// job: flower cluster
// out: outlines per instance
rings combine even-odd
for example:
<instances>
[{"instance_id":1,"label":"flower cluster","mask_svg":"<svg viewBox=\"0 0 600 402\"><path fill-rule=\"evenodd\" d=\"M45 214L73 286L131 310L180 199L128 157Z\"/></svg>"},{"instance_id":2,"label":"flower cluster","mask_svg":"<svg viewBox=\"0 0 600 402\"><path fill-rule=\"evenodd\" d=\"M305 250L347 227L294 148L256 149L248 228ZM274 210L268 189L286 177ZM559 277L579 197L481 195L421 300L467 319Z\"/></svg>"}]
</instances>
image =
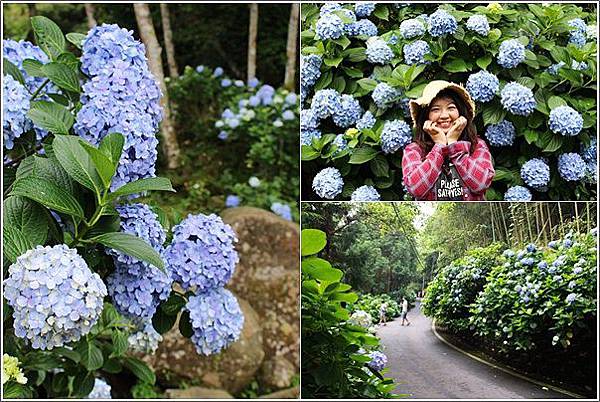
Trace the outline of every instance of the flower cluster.
<instances>
[{"instance_id":1,"label":"flower cluster","mask_svg":"<svg viewBox=\"0 0 600 402\"><path fill-rule=\"evenodd\" d=\"M24 40L16 41L9 39L2 40L3 57L19 68L25 80L25 85L31 93L35 92L45 81L45 77L36 77L28 75L23 66L23 61L27 59L32 59L46 65L50 60L40 47L34 45L30 42ZM59 91L51 84L47 84L43 91L46 93L55 93Z\"/></svg>"},{"instance_id":2,"label":"flower cluster","mask_svg":"<svg viewBox=\"0 0 600 402\"><path fill-rule=\"evenodd\" d=\"M351 195L351 201L380 201L380 195L376 189L372 186L366 185L357 188Z\"/></svg>"},{"instance_id":3,"label":"flower cluster","mask_svg":"<svg viewBox=\"0 0 600 402\"><path fill-rule=\"evenodd\" d=\"M77 251L63 244L54 246L39 246L26 252L17 258L16 262L9 267L9 276L4 282L4 297L13 310L15 336L29 340L33 348L47 350L76 341L89 332L99 318L103 308L103 298L107 295L107 290L99 275L91 271L83 258L77 254Z\"/></svg>"},{"instance_id":4,"label":"flower cluster","mask_svg":"<svg viewBox=\"0 0 600 402\"><path fill-rule=\"evenodd\" d=\"M354 9L355 9L355 13L357 17L367 17L371 15L375 9L376 5L375 3L364 2L362 3L356 3Z\"/></svg>"},{"instance_id":5,"label":"flower cluster","mask_svg":"<svg viewBox=\"0 0 600 402\"><path fill-rule=\"evenodd\" d=\"M316 24L316 34L319 38L323 40L328 39L336 39L340 38L343 34L344 30L344 23L341 18L334 14L330 13L325 13L327 14L322 14Z\"/></svg>"},{"instance_id":6,"label":"flower cluster","mask_svg":"<svg viewBox=\"0 0 600 402\"><path fill-rule=\"evenodd\" d=\"M340 99L339 108L333 112L333 120L336 125L340 127L348 127L356 123L356 121L362 116L363 111L358 100L354 99L353 95L343 94Z\"/></svg>"},{"instance_id":7,"label":"flower cluster","mask_svg":"<svg viewBox=\"0 0 600 402\"><path fill-rule=\"evenodd\" d=\"M154 328L151 322L145 322L138 331L131 334L128 338L128 344L130 349L135 352L153 354L158 348L159 343L164 339Z\"/></svg>"},{"instance_id":8,"label":"flower cluster","mask_svg":"<svg viewBox=\"0 0 600 402\"><path fill-rule=\"evenodd\" d=\"M333 141L332 144L336 146L337 147L335 153L336 154L346 149L347 147L347 141L344 137L344 134L338 134Z\"/></svg>"},{"instance_id":9,"label":"flower cluster","mask_svg":"<svg viewBox=\"0 0 600 402\"><path fill-rule=\"evenodd\" d=\"M588 28L586 24L583 20L579 18L571 19L567 24L573 28L570 31L570 35L569 42L580 48L586 44L587 34L587 28Z\"/></svg>"},{"instance_id":10,"label":"flower cluster","mask_svg":"<svg viewBox=\"0 0 600 402\"><path fill-rule=\"evenodd\" d=\"M271 206L271 211L278 215L284 219L290 221L292 220L291 209L289 205L278 202L274 202Z\"/></svg>"},{"instance_id":11,"label":"flower cluster","mask_svg":"<svg viewBox=\"0 0 600 402\"><path fill-rule=\"evenodd\" d=\"M373 351L368 354L368 355L371 359L368 364L373 370L380 371L384 369L387 364L387 359L386 355L381 352L377 351Z\"/></svg>"},{"instance_id":12,"label":"flower cluster","mask_svg":"<svg viewBox=\"0 0 600 402\"><path fill-rule=\"evenodd\" d=\"M525 46L515 39L510 39L502 42L499 48L498 59L497 58L498 64L505 68L513 68L525 60Z\"/></svg>"},{"instance_id":13,"label":"flower cluster","mask_svg":"<svg viewBox=\"0 0 600 402\"><path fill-rule=\"evenodd\" d=\"M85 399L98 399L103 400L108 399L112 399L111 394L111 386L103 380L99 378L95 378L94 386L90 394Z\"/></svg>"},{"instance_id":14,"label":"flower cluster","mask_svg":"<svg viewBox=\"0 0 600 402\"><path fill-rule=\"evenodd\" d=\"M453 34L457 31L458 25L456 19L445 10L438 10L431 14L428 18L428 31L431 36L436 37L442 36L448 34Z\"/></svg>"},{"instance_id":15,"label":"flower cluster","mask_svg":"<svg viewBox=\"0 0 600 402\"><path fill-rule=\"evenodd\" d=\"M133 37L132 32L114 25L103 24L90 30L82 44L81 69L90 79L84 84L81 99L82 106L78 113L74 127L76 133L96 146L108 133L118 132L125 136L125 146L114 178L111 185L113 191L127 183L144 178L155 176L155 167L158 141L155 136L162 114L160 103L161 92L148 67L144 45Z\"/></svg>"},{"instance_id":16,"label":"flower cluster","mask_svg":"<svg viewBox=\"0 0 600 402\"><path fill-rule=\"evenodd\" d=\"M205 291L225 285L232 276L239 258L234 246L237 239L231 227L223 222L221 218L213 214L208 216L202 214L194 215L190 214L179 224L173 227L173 242L166 247L164 255L169 265L173 279L179 283L186 290L193 287L200 291Z\"/></svg>"},{"instance_id":17,"label":"flower cluster","mask_svg":"<svg viewBox=\"0 0 600 402\"><path fill-rule=\"evenodd\" d=\"M378 29L374 23L367 19L363 19L344 25L344 32L349 36L361 36L372 37L378 35Z\"/></svg>"},{"instance_id":18,"label":"flower cluster","mask_svg":"<svg viewBox=\"0 0 600 402\"><path fill-rule=\"evenodd\" d=\"M15 381L21 384L26 384L28 380L23 373L20 367L19 368L20 363L17 357L11 356L5 353L3 354L2 367L2 374L1 376L3 385L9 381Z\"/></svg>"},{"instance_id":19,"label":"flower cluster","mask_svg":"<svg viewBox=\"0 0 600 402\"><path fill-rule=\"evenodd\" d=\"M356 326L360 326L366 328L370 327L372 324L372 317L368 312L361 310L355 310L351 315L348 321L351 324Z\"/></svg>"},{"instance_id":20,"label":"flower cluster","mask_svg":"<svg viewBox=\"0 0 600 402\"><path fill-rule=\"evenodd\" d=\"M339 93L334 89L321 89L316 92L312 98L311 109L315 115L319 118L324 119L330 116L334 115L335 112L341 109L341 98Z\"/></svg>"},{"instance_id":21,"label":"flower cluster","mask_svg":"<svg viewBox=\"0 0 600 402\"><path fill-rule=\"evenodd\" d=\"M409 19L402 21L399 27L400 33L404 39L410 39L424 34L426 30L424 24L420 20L415 18L416 19Z\"/></svg>"},{"instance_id":22,"label":"flower cluster","mask_svg":"<svg viewBox=\"0 0 600 402\"><path fill-rule=\"evenodd\" d=\"M483 36L487 36L490 30L489 23L485 15L473 15L468 18L466 25L467 29L471 30Z\"/></svg>"},{"instance_id":23,"label":"flower cluster","mask_svg":"<svg viewBox=\"0 0 600 402\"><path fill-rule=\"evenodd\" d=\"M333 167L329 167L322 170L314 176L312 184L313 189L319 197L327 199L333 199L341 193L343 188L344 183L340 171Z\"/></svg>"},{"instance_id":24,"label":"flower cluster","mask_svg":"<svg viewBox=\"0 0 600 402\"><path fill-rule=\"evenodd\" d=\"M223 288L218 288L190 297L184 309L189 311L191 324L193 329L193 333L191 339L195 345L198 353L204 355L209 355L217 353L240 337L244 322L244 316L236 298L231 292Z\"/></svg>"},{"instance_id":25,"label":"flower cluster","mask_svg":"<svg viewBox=\"0 0 600 402\"><path fill-rule=\"evenodd\" d=\"M388 84L383 82L377 84L371 95L373 100L379 109L385 109L391 106L397 99L401 95L401 91L392 87Z\"/></svg>"},{"instance_id":26,"label":"flower cluster","mask_svg":"<svg viewBox=\"0 0 600 402\"><path fill-rule=\"evenodd\" d=\"M225 206L228 208L236 207L240 205L240 199L238 196L234 195L228 195L226 198L225 202Z\"/></svg>"},{"instance_id":27,"label":"flower cluster","mask_svg":"<svg viewBox=\"0 0 600 402\"><path fill-rule=\"evenodd\" d=\"M504 195L504 201L531 201L532 195L530 191L526 187L520 186L515 186L508 188Z\"/></svg>"},{"instance_id":28,"label":"flower cluster","mask_svg":"<svg viewBox=\"0 0 600 402\"><path fill-rule=\"evenodd\" d=\"M480 72L470 75L465 86L467 90L475 101L486 102L492 100L499 88L499 80L495 75L484 70L481 70Z\"/></svg>"},{"instance_id":29,"label":"flower cluster","mask_svg":"<svg viewBox=\"0 0 600 402\"><path fill-rule=\"evenodd\" d=\"M428 43L422 40L418 40L411 43L407 44L403 47L403 53L406 64L410 65L419 64L426 64L425 55L430 54L430 48Z\"/></svg>"},{"instance_id":30,"label":"flower cluster","mask_svg":"<svg viewBox=\"0 0 600 402\"><path fill-rule=\"evenodd\" d=\"M558 133L564 136L576 136L583 128L583 118L581 114L571 107L565 105L554 108L550 111L549 120L549 127L554 133Z\"/></svg>"},{"instance_id":31,"label":"flower cluster","mask_svg":"<svg viewBox=\"0 0 600 402\"><path fill-rule=\"evenodd\" d=\"M396 152L398 149L403 148L412 141L412 131L410 126L405 122L401 120L395 120L391 121L385 121L381 135L381 145L383 152L387 154Z\"/></svg>"},{"instance_id":32,"label":"flower cluster","mask_svg":"<svg viewBox=\"0 0 600 402\"><path fill-rule=\"evenodd\" d=\"M489 144L493 146L511 146L513 143L516 136L516 131L514 126L511 122L503 119L500 123L494 124L489 125L486 129L485 135L488 140Z\"/></svg>"},{"instance_id":33,"label":"flower cluster","mask_svg":"<svg viewBox=\"0 0 600 402\"><path fill-rule=\"evenodd\" d=\"M536 106L536 101L532 91L528 88L516 82L509 82L501 91L501 103L506 110L516 115L527 116L533 112Z\"/></svg>"},{"instance_id":34,"label":"flower cluster","mask_svg":"<svg viewBox=\"0 0 600 402\"><path fill-rule=\"evenodd\" d=\"M375 37L370 37L366 43L367 47L365 52L367 61L373 64L383 64L387 63L392 60L394 56L393 52L385 41L379 38Z\"/></svg>"},{"instance_id":35,"label":"flower cluster","mask_svg":"<svg viewBox=\"0 0 600 402\"><path fill-rule=\"evenodd\" d=\"M550 169L547 163L543 159L535 158L530 160L523 164L521 168L521 177L528 186L533 188L537 190L544 191L548 184L550 179Z\"/></svg>"},{"instance_id":36,"label":"flower cluster","mask_svg":"<svg viewBox=\"0 0 600 402\"><path fill-rule=\"evenodd\" d=\"M558 170L560 175L564 180L569 181L577 181L582 179L586 174L586 163L580 155L576 153L565 153L558 156Z\"/></svg>"},{"instance_id":37,"label":"flower cluster","mask_svg":"<svg viewBox=\"0 0 600 402\"><path fill-rule=\"evenodd\" d=\"M14 141L32 128L32 122L26 115L29 110L30 104L29 94L24 86L22 85L10 75L3 76L3 99L2 103L3 113L3 128L4 148L11 150L14 146Z\"/></svg>"},{"instance_id":38,"label":"flower cluster","mask_svg":"<svg viewBox=\"0 0 600 402\"><path fill-rule=\"evenodd\" d=\"M312 54L310 55L301 57L301 69L300 73L301 81L301 86L308 90L308 89L312 88L321 75L320 67L322 63L322 59L317 55Z\"/></svg>"},{"instance_id":39,"label":"flower cluster","mask_svg":"<svg viewBox=\"0 0 600 402\"><path fill-rule=\"evenodd\" d=\"M370 111L366 111L360 119L356 122L356 126L359 130L368 129L372 128L376 122L376 120L372 113Z\"/></svg>"}]
</instances>

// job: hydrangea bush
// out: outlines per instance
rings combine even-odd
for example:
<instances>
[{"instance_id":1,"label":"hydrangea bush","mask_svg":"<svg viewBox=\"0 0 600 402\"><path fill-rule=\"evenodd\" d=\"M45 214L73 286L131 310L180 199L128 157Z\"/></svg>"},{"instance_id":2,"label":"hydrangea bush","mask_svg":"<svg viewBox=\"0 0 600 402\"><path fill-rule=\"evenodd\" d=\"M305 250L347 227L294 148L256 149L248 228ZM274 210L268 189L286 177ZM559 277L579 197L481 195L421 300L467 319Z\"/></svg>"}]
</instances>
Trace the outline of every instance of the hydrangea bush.
<instances>
[{"instance_id":1,"label":"hydrangea bush","mask_svg":"<svg viewBox=\"0 0 600 402\"><path fill-rule=\"evenodd\" d=\"M414 128L407 106L409 100L418 98L427 83L438 78L464 85L476 102L475 124L478 134L489 143L497 174L485 198L500 201L510 188L518 186L528 189L532 200L587 200L596 198L597 159L595 151L583 170L585 174L575 180L566 179L560 172L580 168L579 160L571 158L559 162L559 155L581 152L591 146L596 136L596 67L597 36L595 32L596 6L582 7L571 4L492 4L488 6L473 4L412 4L407 6L380 3L369 13L356 11L354 3L315 4L302 5L302 58L301 75L302 115L311 116L309 124L301 125L302 147L302 197L307 200L324 198L311 186L316 175L325 168L336 168L341 174L344 189L333 197L338 200L350 199L356 189L365 185L374 187L384 200L411 199L402 186L402 149L412 140ZM544 186L530 186L522 168L529 160L544 160L550 171ZM343 111L341 97L354 97L353 110L362 110L364 116L347 126L350 120L336 121L335 116ZM320 35L316 27L325 20L330 33L335 24L335 34ZM359 24L372 24L374 29L354 35L354 27ZM407 130L396 128L391 140L389 130L391 122L406 124ZM342 151L334 142L341 134L347 144Z\"/></svg>"},{"instance_id":2,"label":"hydrangea bush","mask_svg":"<svg viewBox=\"0 0 600 402\"><path fill-rule=\"evenodd\" d=\"M63 35L56 23L38 15L30 20L38 43L5 41L3 86L9 96L3 98L4 168L3 252L4 256L4 345L11 375L3 376L4 397L89 398L131 397L133 391L114 379L127 374L137 377L138 383L129 386L152 387L156 375L135 353L155 353L163 334L171 329L179 316L179 331L196 345L199 354L217 354L240 337L244 318L235 296L224 288L238 263L235 232L216 215L191 214L171 230L163 211L135 200L151 191L174 191L168 178L155 177L158 126L161 119L160 90L149 70L143 45L130 31L106 24L91 29L86 35L75 33Z\"/></svg>"}]
</instances>

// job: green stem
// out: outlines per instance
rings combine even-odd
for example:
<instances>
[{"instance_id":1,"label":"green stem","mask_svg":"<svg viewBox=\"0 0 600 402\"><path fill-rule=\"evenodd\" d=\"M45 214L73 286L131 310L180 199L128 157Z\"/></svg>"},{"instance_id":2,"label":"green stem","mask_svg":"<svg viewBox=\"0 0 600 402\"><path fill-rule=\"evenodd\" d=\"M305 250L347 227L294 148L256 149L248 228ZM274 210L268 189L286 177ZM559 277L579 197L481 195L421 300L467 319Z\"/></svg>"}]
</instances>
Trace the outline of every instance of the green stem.
<instances>
[{"instance_id":1,"label":"green stem","mask_svg":"<svg viewBox=\"0 0 600 402\"><path fill-rule=\"evenodd\" d=\"M49 79L46 79L39 88L35 91L30 100L31 101L32 101L38 96L41 91L50 81Z\"/></svg>"}]
</instances>

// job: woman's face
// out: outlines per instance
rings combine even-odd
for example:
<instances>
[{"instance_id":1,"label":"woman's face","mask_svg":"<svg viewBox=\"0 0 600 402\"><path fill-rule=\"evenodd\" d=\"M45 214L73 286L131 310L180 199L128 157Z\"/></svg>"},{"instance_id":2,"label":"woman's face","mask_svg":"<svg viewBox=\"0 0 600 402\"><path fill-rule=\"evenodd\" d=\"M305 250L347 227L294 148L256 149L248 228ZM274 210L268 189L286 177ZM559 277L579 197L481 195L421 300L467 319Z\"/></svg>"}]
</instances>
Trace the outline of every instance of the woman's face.
<instances>
[{"instance_id":1,"label":"woman's face","mask_svg":"<svg viewBox=\"0 0 600 402\"><path fill-rule=\"evenodd\" d=\"M451 128L452 124L460 115L456 104L450 97L441 97L433 100L429 110L428 119L436 124L442 131L446 132Z\"/></svg>"}]
</instances>

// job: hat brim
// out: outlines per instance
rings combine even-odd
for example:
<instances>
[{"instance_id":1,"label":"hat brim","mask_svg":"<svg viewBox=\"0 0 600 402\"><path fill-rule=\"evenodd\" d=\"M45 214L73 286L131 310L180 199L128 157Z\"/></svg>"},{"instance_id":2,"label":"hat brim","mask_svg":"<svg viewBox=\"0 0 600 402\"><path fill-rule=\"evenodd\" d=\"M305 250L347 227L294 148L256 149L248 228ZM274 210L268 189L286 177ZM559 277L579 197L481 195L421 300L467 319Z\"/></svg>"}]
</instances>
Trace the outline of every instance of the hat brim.
<instances>
[{"instance_id":1,"label":"hat brim","mask_svg":"<svg viewBox=\"0 0 600 402\"><path fill-rule=\"evenodd\" d=\"M446 81L433 81L424 88L422 96L418 99L409 101L409 107L414 127L417 127L417 120L420 110L424 107L428 106L437 96L442 91L448 89L453 90L465 103L467 107L467 114L466 118L471 121L473 120L475 113L475 104L467 90L463 87L457 84Z\"/></svg>"}]
</instances>

